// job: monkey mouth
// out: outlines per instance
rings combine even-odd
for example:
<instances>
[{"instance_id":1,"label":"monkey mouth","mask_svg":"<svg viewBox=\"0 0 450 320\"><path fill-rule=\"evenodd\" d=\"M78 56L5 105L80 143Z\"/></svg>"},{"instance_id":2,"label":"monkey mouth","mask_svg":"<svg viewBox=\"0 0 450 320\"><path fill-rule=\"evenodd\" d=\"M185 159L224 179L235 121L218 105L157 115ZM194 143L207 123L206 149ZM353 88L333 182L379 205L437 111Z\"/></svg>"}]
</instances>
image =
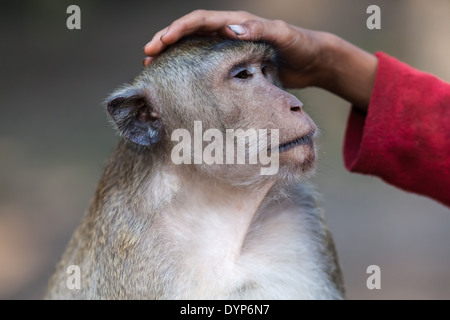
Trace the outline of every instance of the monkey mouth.
<instances>
[{"instance_id":1,"label":"monkey mouth","mask_svg":"<svg viewBox=\"0 0 450 320\"><path fill-rule=\"evenodd\" d=\"M305 135L296 139L279 145L279 152L284 152L289 150L297 146L302 145L310 145L314 142L312 138L315 132L315 130L311 130Z\"/></svg>"}]
</instances>

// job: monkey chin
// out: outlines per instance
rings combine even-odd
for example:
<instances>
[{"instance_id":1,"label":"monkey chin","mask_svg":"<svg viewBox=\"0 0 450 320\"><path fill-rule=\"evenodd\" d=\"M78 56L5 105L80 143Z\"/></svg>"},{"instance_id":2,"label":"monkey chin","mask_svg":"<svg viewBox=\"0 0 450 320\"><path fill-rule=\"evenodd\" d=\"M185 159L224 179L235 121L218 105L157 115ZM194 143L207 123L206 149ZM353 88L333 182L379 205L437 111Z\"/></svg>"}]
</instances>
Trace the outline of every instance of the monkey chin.
<instances>
[{"instance_id":1,"label":"monkey chin","mask_svg":"<svg viewBox=\"0 0 450 320\"><path fill-rule=\"evenodd\" d=\"M314 143L312 140L306 144L297 145L289 149L284 151L280 150L279 159L280 165L280 169L279 178L291 180L292 179L306 179L310 177L314 174L316 167L316 155L317 151Z\"/></svg>"}]
</instances>

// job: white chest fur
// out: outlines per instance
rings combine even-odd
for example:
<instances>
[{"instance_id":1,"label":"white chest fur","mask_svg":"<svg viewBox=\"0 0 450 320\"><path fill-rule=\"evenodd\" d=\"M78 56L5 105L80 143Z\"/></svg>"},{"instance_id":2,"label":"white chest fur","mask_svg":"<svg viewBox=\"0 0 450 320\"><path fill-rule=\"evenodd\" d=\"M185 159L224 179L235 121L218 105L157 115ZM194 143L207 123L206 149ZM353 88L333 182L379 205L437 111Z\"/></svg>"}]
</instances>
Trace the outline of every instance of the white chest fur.
<instances>
[{"instance_id":1,"label":"white chest fur","mask_svg":"<svg viewBox=\"0 0 450 320\"><path fill-rule=\"evenodd\" d=\"M247 217L243 209L232 210L228 207L193 207L182 212L175 212L165 217L164 223L167 234L167 255L178 255L181 266L177 279L174 279L175 289L173 298L180 299L333 299L341 298L325 271L328 257L324 255L325 240L317 209L302 207L288 199L268 206L263 210L258 210L253 217Z\"/></svg>"}]
</instances>

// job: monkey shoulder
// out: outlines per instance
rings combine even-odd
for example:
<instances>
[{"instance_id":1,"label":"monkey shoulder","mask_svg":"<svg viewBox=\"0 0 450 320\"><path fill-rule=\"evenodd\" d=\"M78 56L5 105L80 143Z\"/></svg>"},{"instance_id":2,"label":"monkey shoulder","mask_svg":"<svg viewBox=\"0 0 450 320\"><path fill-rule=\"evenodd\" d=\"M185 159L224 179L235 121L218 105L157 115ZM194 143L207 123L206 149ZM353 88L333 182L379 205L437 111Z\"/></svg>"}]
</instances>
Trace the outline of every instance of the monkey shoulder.
<instances>
[{"instance_id":1,"label":"monkey shoulder","mask_svg":"<svg viewBox=\"0 0 450 320\"><path fill-rule=\"evenodd\" d=\"M285 189L283 193L279 194L262 209L255 218L245 240L243 247L239 265L243 273L249 276L243 281L245 290L241 289L243 297L251 299L269 297L277 299L315 299L319 298L330 299L341 298L340 292L330 280L329 274L335 269L340 272L339 267L333 255L324 254L330 243L328 228L323 223L321 211L317 205L317 195L311 186L304 184L294 184Z\"/></svg>"}]
</instances>

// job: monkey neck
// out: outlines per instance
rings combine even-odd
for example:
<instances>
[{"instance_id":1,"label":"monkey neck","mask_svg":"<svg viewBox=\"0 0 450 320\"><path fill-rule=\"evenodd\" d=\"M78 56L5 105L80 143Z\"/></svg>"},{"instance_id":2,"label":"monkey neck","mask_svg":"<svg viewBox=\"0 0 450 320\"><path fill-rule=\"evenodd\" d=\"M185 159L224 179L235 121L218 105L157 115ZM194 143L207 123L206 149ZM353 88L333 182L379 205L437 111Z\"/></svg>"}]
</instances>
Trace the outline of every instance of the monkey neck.
<instances>
[{"instance_id":1,"label":"monkey neck","mask_svg":"<svg viewBox=\"0 0 450 320\"><path fill-rule=\"evenodd\" d=\"M172 207L186 209L197 207L202 208L214 208L216 209L223 208L219 211L227 211L236 212L239 216L244 215L253 216L257 210L261 207L269 191L275 183L275 180L268 180L257 185L247 186L235 186L216 178L212 176L201 175L196 173L185 174L186 169L179 167L166 167L153 177L153 187L158 187L160 189L161 184L165 183L167 188L172 192L172 198L176 200L171 202Z\"/></svg>"},{"instance_id":2,"label":"monkey neck","mask_svg":"<svg viewBox=\"0 0 450 320\"><path fill-rule=\"evenodd\" d=\"M274 184L274 181L267 181L258 185L248 186L234 186L213 177L208 178L195 176L192 176L182 181L183 188L185 188L183 205L190 204L194 206L216 207L225 208L232 211L239 212L240 215L244 213L251 216L261 207L268 192Z\"/></svg>"},{"instance_id":3,"label":"monkey neck","mask_svg":"<svg viewBox=\"0 0 450 320\"><path fill-rule=\"evenodd\" d=\"M153 179L151 188L158 191L150 191L154 196L158 192L166 193L159 187L169 180L175 188L165 184L173 193L167 206L157 214L157 219L164 222L169 234L178 234L186 240L186 233L192 233L192 237L188 239L201 239L213 242L219 234L221 239L233 239L230 241L232 248L228 252L239 254L245 239L258 211L263 209L267 195L276 181L269 181L256 187L242 186L237 187L223 182L213 177L206 177L194 174L190 175L176 173L177 169L172 167L159 172Z\"/></svg>"},{"instance_id":4,"label":"monkey neck","mask_svg":"<svg viewBox=\"0 0 450 320\"><path fill-rule=\"evenodd\" d=\"M204 233L206 238L214 239L214 232L224 232L222 239L228 239L233 238L234 251L239 251L247 233L258 212L262 211L271 198L266 195L273 194L275 179L262 182L248 186L234 186L209 174L203 174L198 170L172 164L159 153L154 151L144 152L122 141L118 146L106 169L97 191L96 199L91 210L92 214L97 215L107 211L113 211L109 206L119 206L119 212L127 212L150 224L159 223L166 226L164 233L171 234L179 234L182 238L186 238L185 232L192 232L191 239L196 239L198 234ZM119 158L131 159L124 166L117 160ZM111 202L104 199L123 199L119 203L115 201ZM210 236L205 234L209 232Z\"/></svg>"}]
</instances>

